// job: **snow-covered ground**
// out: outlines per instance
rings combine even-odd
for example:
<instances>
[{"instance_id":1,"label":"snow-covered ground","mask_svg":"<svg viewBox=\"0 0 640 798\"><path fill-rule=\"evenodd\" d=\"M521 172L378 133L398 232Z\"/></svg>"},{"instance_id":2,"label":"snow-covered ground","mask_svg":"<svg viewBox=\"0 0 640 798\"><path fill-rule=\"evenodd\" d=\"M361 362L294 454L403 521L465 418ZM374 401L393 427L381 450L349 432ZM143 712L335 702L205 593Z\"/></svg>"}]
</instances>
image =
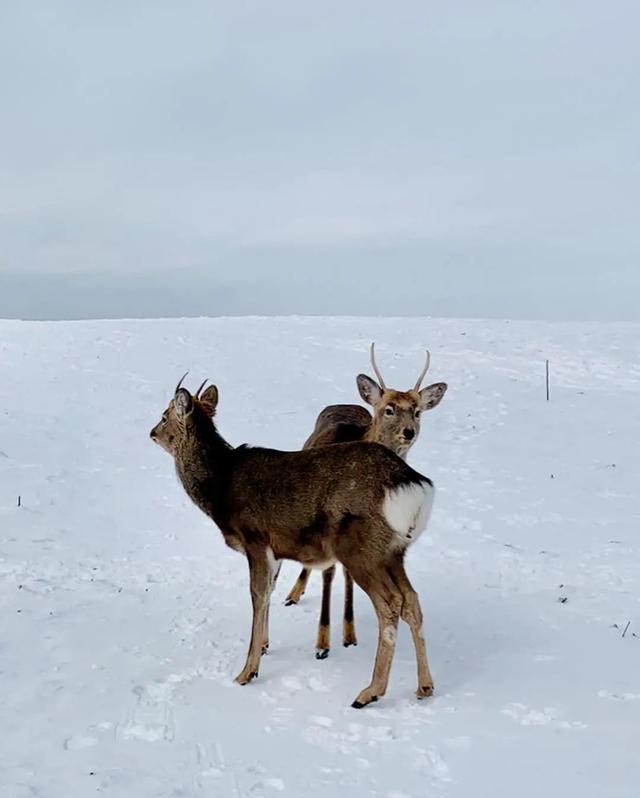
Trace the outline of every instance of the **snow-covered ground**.
<instances>
[{"instance_id":1,"label":"snow-covered ground","mask_svg":"<svg viewBox=\"0 0 640 798\"><path fill-rule=\"evenodd\" d=\"M98 793L119 798L214 796L489 797L637 798L640 792L640 326L466 321L302 318L40 323L0 322L0 594L1 798L81 798ZM220 387L219 427L228 440L297 449L310 431L318 411L327 403L358 400L354 375L369 370L367 346L375 338L387 384L404 389L414 383L426 345L432 350L431 380L447 380L450 389L439 408L424 416L422 433L408 460L437 484L436 507L428 529L408 555L408 571L422 598L436 696L416 701L412 640L402 624L387 697L361 712L348 705L370 676L377 630L367 597L357 593L358 648L340 646L341 579L335 582L334 647L326 662L313 655L320 581L316 573L300 606L285 608L281 603L299 569L295 563L283 567L271 615L271 650L255 683L241 688L231 681L243 663L251 625L246 561L225 547L218 531L185 497L168 456L147 438L182 372L191 368L190 387L209 377ZM551 402L545 402L544 359L551 361Z\"/></svg>"}]
</instances>

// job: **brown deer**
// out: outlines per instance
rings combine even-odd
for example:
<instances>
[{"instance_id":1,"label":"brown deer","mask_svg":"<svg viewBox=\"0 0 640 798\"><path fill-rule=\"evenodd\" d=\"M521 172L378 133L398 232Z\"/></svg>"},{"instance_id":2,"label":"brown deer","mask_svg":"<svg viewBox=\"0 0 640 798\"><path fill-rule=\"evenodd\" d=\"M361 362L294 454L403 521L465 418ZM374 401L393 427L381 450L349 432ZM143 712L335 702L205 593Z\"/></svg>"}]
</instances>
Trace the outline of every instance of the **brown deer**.
<instances>
[{"instance_id":1,"label":"brown deer","mask_svg":"<svg viewBox=\"0 0 640 798\"><path fill-rule=\"evenodd\" d=\"M404 459L419 435L421 412L437 407L447 390L447 383L435 383L421 390L420 386L429 368L431 355L427 349L425 365L413 388L407 392L387 388L375 360L375 343L370 349L371 364L379 383L364 374L357 375L357 386L362 399L373 407L373 416L362 406L344 404L328 406L322 410L317 419L314 430L304 445L304 449L355 440L380 443ZM330 612L332 583L335 575L335 566L322 572L323 583L321 609L316 644L316 658L321 659L328 657L330 649ZM353 580L345 570L345 590L343 624L343 643L345 647L358 644L355 629L353 601ZM285 605L297 604L305 591L311 571L304 567L285 601Z\"/></svg>"},{"instance_id":2,"label":"brown deer","mask_svg":"<svg viewBox=\"0 0 640 798\"><path fill-rule=\"evenodd\" d=\"M359 709L385 694L394 653L399 617L410 626L416 654L419 698L431 695L434 690L426 653L419 599L406 574L403 563L406 550L427 526L435 490L430 480L415 471L386 447L371 443L353 442L294 452L244 446L234 448L221 437L213 421L220 395L213 384L201 393L204 383L193 396L180 384L161 419L149 436L174 457L177 474L190 499L217 524L228 546L247 556L253 612L252 633L246 662L235 681L245 685L258 675L260 660L268 639L268 607L281 559L294 559L307 567L324 569L340 561L373 602L379 625L378 644L371 683L359 693L352 705Z\"/></svg>"}]
</instances>

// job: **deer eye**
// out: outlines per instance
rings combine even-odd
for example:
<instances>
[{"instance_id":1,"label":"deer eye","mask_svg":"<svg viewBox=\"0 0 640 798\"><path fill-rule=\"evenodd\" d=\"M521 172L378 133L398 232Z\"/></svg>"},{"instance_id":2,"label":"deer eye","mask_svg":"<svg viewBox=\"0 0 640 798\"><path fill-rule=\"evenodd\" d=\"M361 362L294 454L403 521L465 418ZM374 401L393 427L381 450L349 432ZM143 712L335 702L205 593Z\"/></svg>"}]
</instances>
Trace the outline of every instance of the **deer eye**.
<instances>
[{"instance_id":1,"label":"deer eye","mask_svg":"<svg viewBox=\"0 0 640 798\"><path fill-rule=\"evenodd\" d=\"M392 416L395 414L395 410L393 406L389 405L387 407L386 405L384 412L386 416Z\"/></svg>"},{"instance_id":2,"label":"deer eye","mask_svg":"<svg viewBox=\"0 0 640 798\"><path fill-rule=\"evenodd\" d=\"M418 419L420 417L421 413L422 412L418 409L417 409L414 414L415 418Z\"/></svg>"}]
</instances>

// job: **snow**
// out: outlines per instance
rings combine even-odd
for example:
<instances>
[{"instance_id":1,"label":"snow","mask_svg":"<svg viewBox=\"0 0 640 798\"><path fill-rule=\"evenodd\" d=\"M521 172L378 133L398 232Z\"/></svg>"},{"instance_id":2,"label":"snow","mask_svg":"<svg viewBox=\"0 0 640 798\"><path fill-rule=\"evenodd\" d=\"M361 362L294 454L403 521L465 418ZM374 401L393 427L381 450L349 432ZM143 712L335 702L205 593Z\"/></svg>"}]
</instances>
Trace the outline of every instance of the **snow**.
<instances>
[{"instance_id":1,"label":"snow","mask_svg":"<svg viewBox=\"0 0 640 798\"><path fill-rule=\"evenodd\" d=\"M379 798L557 796L636 798L640 793L640 525L639 476L640 326L417 319L249 318L55 323L0 322L0 679L2 699L0 798L73 798L101 793L116 798L196 796L375 796ZM386 383L400 389L412 385L423 363L424 345L432 349L431 381L446 380L450 388L438 409L423 415L421 435L407 460L436 483L435 507L426 531L409 551L407 569L423 603L428 654L436 685L435 697L417 702L413 649L408 629L402 623L388 693L379 703L358 712L348 706L371 674L376 635L373 613L364 594L356 595L357 649L340 646L341 580L336 580L332 653L325 662L313 658L321 579L315 572L300 606L281 605L300 567L284 564L271 610L271 649L254 684L241 688L231 680L243 664L251 628L247 565L181 491L170 457L147 439L183 371L192 390L207 376L220 387L219 426L228 440L296 449L311 432L318 411L329 402L358 401L355 376L368 367L368 343L374 338ZM545 358L551 361L551 402L545 401Z\"/></svg>"}]
</instances>

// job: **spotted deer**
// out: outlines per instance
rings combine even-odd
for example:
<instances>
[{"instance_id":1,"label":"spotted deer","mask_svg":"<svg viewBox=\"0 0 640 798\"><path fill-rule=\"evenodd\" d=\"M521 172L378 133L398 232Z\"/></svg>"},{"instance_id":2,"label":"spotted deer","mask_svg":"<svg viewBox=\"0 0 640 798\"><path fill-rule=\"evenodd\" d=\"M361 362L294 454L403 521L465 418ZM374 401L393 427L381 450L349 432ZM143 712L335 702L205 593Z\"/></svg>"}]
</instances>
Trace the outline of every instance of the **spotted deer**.
<instances>
[{"instance_id":1,"label":"spotted deer","mask_svg":"<svg viewBox=\"0 0 640 798\"><path fill-rule=\"evenodd\" d=\"M378 619L378 642L371 682L358 695L351 706L361 708L385 694L395 648L398 621L401 617L411 628L417 663L419 699L432 694L433 686L422 628L423 619L418 597L404 569L405 552L427 526L434 495L433 483L381 444L353 442L292 452L244 446L234 448L219 434L214 419L220 394L213 384L202 392L204 384L192 395L180 382L159 423L150 431L150 438L173 456L179 481L193 502L217 524L227 545L247 557L253 613L252 632L246 662L235 681L243 685L255 678L268 640L268 612L270 600L282 559L292 559L307 567L326 569L339 561L371 599Z\"/></svg>"},{"instance_id":2,"label":"spotted deer","mask_svg":"<svg viewBox=\"0 0 640 798\"><path fill-rule=\"evenodd\" d=\"M420 386L430 367L430 354L427 349L425 365L413 388L407 392L387 388L375 360L375 342L370 348L371 364L378 382L364 374L357 375L357 384L360 395L373 409L373 416L362 406L344 404L328 406L322 410L317 419L314 430L304 445L304 449L357 440L382 444L404 459L419 435L421 412L432 409L439 404L447 389L446 383L435 383L421 390ZM332 583L335 575L335 567L330 567L322 572L323 583L321 609L316 644L316 658L324 660L330 653L330 612ZM343 621L343 643L345 647L358 644L355 629L353 598L353 580L345 569L345 591ZM297 604L304 593L310 576L310 569L304 567L285 601L286 606Z\"/></svg>"}]
</instances>

